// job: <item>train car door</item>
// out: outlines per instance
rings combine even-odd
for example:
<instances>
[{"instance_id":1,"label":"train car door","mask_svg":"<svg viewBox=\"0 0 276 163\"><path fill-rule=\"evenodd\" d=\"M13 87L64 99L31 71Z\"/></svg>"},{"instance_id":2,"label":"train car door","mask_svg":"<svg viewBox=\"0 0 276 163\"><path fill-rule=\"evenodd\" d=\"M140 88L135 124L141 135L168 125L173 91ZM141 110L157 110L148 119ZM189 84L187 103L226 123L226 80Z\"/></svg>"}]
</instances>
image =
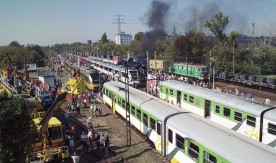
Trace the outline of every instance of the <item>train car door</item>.
<instances>
[{"instance_id":1,"label":"train car door","mask_svg":"<svg viewBox=\"0 0 276 163\"><path fill-rule=\"evenodd\" d=\"M157 140L155 142L156 149L160 151L161 151L162 154L164 154L164 146L163 146L165 141L163 136L161 135L165 135L163 133L163 129L162 122L158 121L156 122Z\"/></svg>"},{"instance_id":2,"label":"train car door","mask_svg":"<svg viewBox=\"0 0 276 163\"><path fill-rule=\"evenodd\" d=\"M181 91L177 91L177 105L178 103L180 107L181 105Z\"/></svg>"},{"instance_id":3,"label":"train car door","mask_svg":"<svg viewBox=\"0 0 276 163\"><path fill-rule=\"evenodd\" d=\"M211 101L207 100L205 100L204 111L204 118L209 118L211 114Z\"/></svg>"},{"instance_id":4,"label":"train car door","mask_svg":"<svg viewBox=\"0 0 276 163\"><path fill-rule=\"evenodd\" d=\"M169 97L168 88L165 88L166 90L165 89L166 93L166 101L169 101Z\"/></svg>"},{"instance_id":5,"label":"train car door","mask_svg":"<svg viewBox=\"0 0 276 163\"><path fill-rule=\"evenodd\" d=\"M115 106L115 102L116 98L114 93L112 93L112 106L111 104L112 108L112 112L115 113L116 109Z\"/></svg>"}]
</instances>

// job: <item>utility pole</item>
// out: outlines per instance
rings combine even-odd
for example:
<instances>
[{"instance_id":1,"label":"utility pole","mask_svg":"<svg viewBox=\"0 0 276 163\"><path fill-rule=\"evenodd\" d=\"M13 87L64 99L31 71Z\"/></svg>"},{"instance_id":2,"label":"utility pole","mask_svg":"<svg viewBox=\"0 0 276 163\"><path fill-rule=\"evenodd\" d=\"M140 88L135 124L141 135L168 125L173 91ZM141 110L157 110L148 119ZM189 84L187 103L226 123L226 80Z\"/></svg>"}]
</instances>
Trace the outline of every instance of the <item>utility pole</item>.
<instances>
[{"instance_id":1,"label":"utility pole","mask_svg":"<svg viewBox=\"0 0 276 163\"><path fill-rule=\"evenodd\" d=\"M235 73L235 40L233 38L233 77Z\"/></svg>"},{"instance_id":2,"label":"utility pole","mask_svg":"<svg viewBox=\"0 0 276 163\"><path fill-rule=\"evenodd\" d=\"M154 55L155 65L155 74L156 76L156 71L157 73L156 68L156 51L154 51Z\"/></svg>"},{"instance_id":3,"label":"utility pole","mask_svg":"<svg viewBox=\"0 0 276 163\"><path fill-rule=\"evenodd\" d=\"M214 91L215 78L215 65L213 65L213 86L212 87Z\"/></svg>"},{"instance_id":4,"label":"utility pole","mask_svg":"<svg viewBox=\"0 0 276 163\"><path fill-rule=\"evenodd\" d=\"M113 60L112 69L112 80L114 80L114 67L113 69L114 65L114 51L112 49L112 62Z\"/></svg>"},{"instance_id":5,"label":"utility pole","mask_svg":"<svg viewBox=\"0 0 276 163\"><path fill-rule=\"evenodd\" d=\"M155 78L154 82L155 88L155 92L157 92L157 69L156 56L156 51L154 51L155 67Z\"/></svg>"},{"instance_id":6,"label":"utility pole","mask_svg":"<svg viewBox=\"0 0 276 163\"><path fill-rule=\"evenodd\" d=\"M210 86L211 82L211 74L212 70L211 65L212 67L211 58L211 50L210 52L210 62L209 75L209 88L211 88L211 84Z\"/></svg>"},{"instance_id":7,"label":"utility pole","mask_svg":"<svg viewBox=\"0 0 276 163\"><path fill-rule=\"evenodd\" d=\"M118 18L113 20L116 21L112 23L115 24L119 25L117 27L117 34L121 34L121 24L125 24L126 23L122 21L125 20L120 17L124 15L116 14L118 15L113 15L117 17Z\"/></svg>"},{"instance_id":8,"label":"utility pole","mask_svg":"<svg viewBox=\"0 0 276 163\"><path fill-rule=\"evenodd\" d=\"M125 76L126 74L125 79L125 98L126 120L126 130L127 146L131 146L131 128L130 117L130 113L129 96L129 82L130 78L129 80L128 69L128 59L125 64Z\"/></svg>"},{"instance_id":9,"label":"utility pole","mask_svg":"<svg viewBox=\"0 0 276 163\"><path fill-rule=\"evenodd\" d=\"M149 52L148 51L146 52L147 58L147 68L146 81L146 88L148 94L149 92L148 88L149 90L148 85L148 80L149 66Z\"/></svg>"},{"instance_id":10,"label":"utility pole","mask_svg":"<svg viewBox=\"0 0 276 163\"><path fill-rule=\"evenodd\" d=\"M252 27L253 29L252 33L253 37L253 44L255 44L255 28L254 30L255 26L255 23L252 23Z\"/></svg>"},{"instance_id":11,"label":"utility pole","mask_svg":"<svg viewBox=\"0 0 276 163\"><path fill-rule=\"evenodd\" d=\"M186 75L188 78L188 61L187 58L188 60L187 54L187 50L186 52L186 71L187 71Z\"/></svg>"}]
</instances>

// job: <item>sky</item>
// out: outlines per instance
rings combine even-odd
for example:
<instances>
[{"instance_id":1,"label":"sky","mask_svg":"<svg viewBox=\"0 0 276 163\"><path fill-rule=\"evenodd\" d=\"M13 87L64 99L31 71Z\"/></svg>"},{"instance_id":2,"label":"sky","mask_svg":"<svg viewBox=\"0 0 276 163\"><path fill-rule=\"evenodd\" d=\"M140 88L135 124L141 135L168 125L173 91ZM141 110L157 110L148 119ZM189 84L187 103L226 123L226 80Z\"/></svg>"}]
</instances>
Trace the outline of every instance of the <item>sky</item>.
<instances>
[{"instance_id":1,"label":"sky","mask_svg":"<svg viewBox=\"0 0 276 163\"><path fill-rule=\"evenodd\" d=\"M18 41L21 45L33 44L37 44L42 46L53 45L57 43L68 43L79 42L86 43L87 40L91 40L94 42L100 39L105 31L109 40L114 40L118 30L116 22L116 15L120 14L124 24L121 25L121 30L126 33L134 35L138 32L145 32L151 30L147 24L147 14L151 7L152 0L0 0L0 46L8 45L11 41ZM252 23L255 23L254 30L256 35L260 35L264 33L264 29L269 28L276 24L276 0L159 0L171 6L166 19L166 32L170 34L172 33L173 26L175 26L178 33L184 34L186 26L191 14L192 9L196 9L204 14L208 19L218 10L229 16L229 24L225 30L226 33L234 30L240 33L249 35L252 34Z\"/></svg>"}]
</instances>

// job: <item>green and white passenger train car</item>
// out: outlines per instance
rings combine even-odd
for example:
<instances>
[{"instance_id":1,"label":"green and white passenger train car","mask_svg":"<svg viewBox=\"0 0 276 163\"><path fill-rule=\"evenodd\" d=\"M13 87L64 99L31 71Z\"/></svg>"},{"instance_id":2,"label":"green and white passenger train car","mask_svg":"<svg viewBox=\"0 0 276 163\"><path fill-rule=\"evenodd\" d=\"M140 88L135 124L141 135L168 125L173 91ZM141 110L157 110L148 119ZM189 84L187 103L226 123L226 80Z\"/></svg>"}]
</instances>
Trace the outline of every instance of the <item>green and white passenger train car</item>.
<instances>
[{"instance_id":1,"label":"green and white passenger train car","mask_svg":"<svg viewBox=\"0 0 276 163\"><path fill-rule=\"evenodd\" d=\"M160 89L159 98L179 106L208 119L247 136L255 140L259 140L260 124L260 116L263 111L271 107L261 104L221 92L217 92L209 89L196 86L177 81L171 80L173 81L164 81L160 83ZM262 142L276 149L276 110L272 110L264 113L263 126L263 133Z\"/></svg>"},{"instance_id":2,"label":"green and white passenger train car","mask_svg":"<svg viewBox=\"0 0 276 163\"><path fill-rule=\"evenodd\" d=\"M131 124L152 141L155 145L156 150L165 156L170 161L174 163L179 162L221 163L236 162L248 162L252 163L257 162L276 162L276 152L273 148L248 138L231 130L216 124L197 115L179 108L178 107L167 103L146 93L130 87L129 91L130 113L130 118ZM125 118L126 114L125 93L125 85L119 82L113 81L110 82L106 82L103 87L103 101L118 113Z\"/></svg>"}]
</instances>

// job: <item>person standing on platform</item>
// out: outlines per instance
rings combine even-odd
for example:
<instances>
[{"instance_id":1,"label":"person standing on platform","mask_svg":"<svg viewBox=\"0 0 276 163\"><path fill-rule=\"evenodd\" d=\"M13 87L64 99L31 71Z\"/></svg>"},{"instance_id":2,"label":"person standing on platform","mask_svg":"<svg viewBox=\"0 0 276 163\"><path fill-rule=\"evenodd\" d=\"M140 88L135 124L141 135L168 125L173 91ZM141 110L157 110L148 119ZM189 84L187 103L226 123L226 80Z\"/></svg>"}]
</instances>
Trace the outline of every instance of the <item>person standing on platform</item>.
<instances>
[{"instance_id":1,"label":"person standing on platform","mask_svg":"<svg viewBox=\"0 0 276 163\"><path fill-rule=\"evenodd\" d=\"M80 114L80 103L78 101L77 104L76 108L77 114Z\"/></svg>"},{"instance_id":2,"label":"person standing on platform","mask_svg":"<svg viewBox=\"0 0 276 163\"><path fill-rule=\"evenodd\" d=\"M87 101L86 97L84 97L83 102L84 108L87 108Z\"/></svg>"},{"instance_id":3,"label":"person standing on platform","mask_svg":"<svg viewBox=\"0 0 276 163\"><path fill-rule=\"evenodd\" d=\"M73 161L73 163L80 163L80 156L75 153L77 152L74 152L74 153L71 157Z\"/></svg>"}]
</instances>

